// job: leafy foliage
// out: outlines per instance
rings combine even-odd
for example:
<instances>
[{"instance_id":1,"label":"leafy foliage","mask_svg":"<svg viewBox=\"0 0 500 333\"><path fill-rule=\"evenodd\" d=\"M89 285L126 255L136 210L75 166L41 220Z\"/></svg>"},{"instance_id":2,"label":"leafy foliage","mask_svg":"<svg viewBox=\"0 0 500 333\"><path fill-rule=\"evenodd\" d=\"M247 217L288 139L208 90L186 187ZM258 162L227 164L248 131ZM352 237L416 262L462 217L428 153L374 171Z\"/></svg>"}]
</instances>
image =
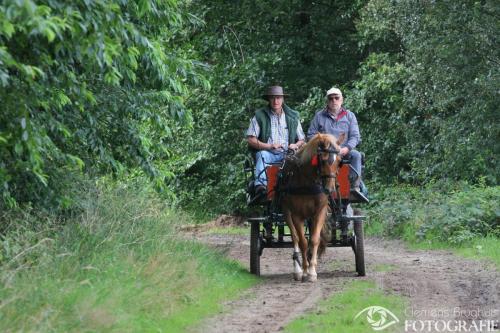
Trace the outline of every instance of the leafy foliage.
<instances>
[{"instance_id":1,"label":"leafy foliage","mask_svg":"<svg viewBox=\"0 0 500 333\"><path fill-rule=\"evenodd\" d=\"M367 156L366 178L378 183L424 183L439 179L462 180L497 185L500 126L497 120L499 52L497 45L499 7L491 0L476 1L400 2L385 0L336 1L332 3L297 0L283 2L253 1L113 1L109 0L65 2L60 0L20 1L9 0L0 4L0 96L3 106L0 116L0 183L4 207L13 207L18 203L50 208L67 208L74 205L80 181L103 175L133 177L146 173L169 202L204 212L240 211L245 209L243 163L246 153L244 131L255 109L265 104L259 97L269 84L281 84L290 95L286 100L288 105L300 111L305 131L315 111L324 105L324 91L334 85L343 88L346 106L357 114L364 140L360 148Z\"/></svg>"},{"instance_id":2,"label":"leafy foliage","mask_svg":"<svg viewBox=\"0 0 500 333\"><path fill-rule=\"evenodd\" d=\"M317 108L309 109L310 104L323 94L312 88L330 86L332 75L339 82L351 80L356 74L357 63L363 56L358 52L355 38L354 19L362 2L337 2L333 5L303 1L275 2L271 7L267 1L243 1L237 2L205 1L197 3L200 17L202 14L207 23L205 28L193 42L204 62L208 64L209 78L213 89L209 92L202 92L188 104L193 111L194 127L192 132L186 132L179 151L183 152L189 147L187 155L192 155L190 166L185 173L180 174L176 184L182 205L192 208L204 207L203 211L240 211L245 209L243 165L247 151L244 133L255 109L266 104L260 97L266 86L280 83L290 95L285 102L294 109L297 105L304 119L310 119ZM304 98L308 100L299 105Z\"/></svg>"},{"instance_id":3,"label":"leafy foliage","mask_svg":"<svg viewBox=\"0 0 500 333\"><path fill-rule=\"evenodd\" d=\"M390 182L395 179L410 181L413 174L410 163L416 156L415 145L421 142L415 138L423 139L420 129L416 126L418 122L414 109L405 105L403 93L404 89L404 83L408 75L407 68L392 55L387 53L372 53L362 65L359 70L361 78L355 82L354 86L351 90L346 101L351 106L353 111L358 112L358 121L361 127L362 135L362 142L361 149L365 152L368 159L368 165L366 169L366 176L375 180L385 182Z\"/></svg>"},{"instance_id":4,"label":"leafy foliage","mask_svg":"<svg viewBox=\"0 0 500 333\"><path fill-rule=\"evenodd\" d=\"M218 1L197 1L204 15L207 24L198 46L205 61L211 64L236 66L246 62L255 62L259 65L257 74L264 79L256 82L261 88L270 83L282 83L291 95L292 105L307 97L309 88L329 86L334 82L347 82L355 77L358 63L363 57L358 50L354 23L358 15L358 11L366 1L337 1L333 3L306 1L278 1L271 4L267 1L253 1L245 0L236 2ZM239 98L241 102L247 101L248 94Z\"/></svg>"},{"instance_id":5,"label":"leafy foliage","mask_svg":"<svg viewBox=\"0 0 500 333\"><path fill-rule=\"evenodd\" d=\"M492 119L499 98L495 92L498 86L498 51L493 46L497 29L494 18L498 8L490 1L478 3L465 11L465 2L445 1L439 3L399 2L373 0L365 2L337 3L332 6L304 1L295 1L286 4L278 3L272 8L262 2L225 3L216 1L204 2L203 12L208 25L195 43L209 67L213 93L202 97L202 107L194 105L193 109L203 110L199 120L208 131L198 128L192 133L211 140L189 174L180 178L190 203L203 202L203 206L226 211L242 208L244 183L242 177L234 174L242 165L245 148L242 134L260 93L267 84L280 83L292 94L286 101L301 111L305 130L315 111L324 104L322 91L333 85L343 86L346 97L346 106L356 113L360 123L363 139L361 147L368 159L367 178L386 183L398 181L420 183L439 178L477 182L484 176L489 184L496 184L498 177L497 159L499 146L494 140L499 136L499 124Z\"/></svg>"},{"instance_id":6,"label":"leafy foliage","mask_svg":"<svg viewBox=\"0 0 500 333\"><path fill-rule=\"evenodd\" d=\"M361 78L353 83L354 100L362 119L361 123L367 134L368 155L377 176L389 173L390 177L397 176L406 181L426 181L437 178L462 179L478 182L484 176L490 184L497 184L499 175L498 163L500 126L494 119L497 112L500 62L498 48L494 47L498 32L498 7L493 0L470 3L462 1L418 2L393 2L385 0L372 0L361 12L361 18L357 25L362 46L372 52L360 69Z\"/></svg>"},{"instance_id":7,"label":"leafy foliage","mask_svg":"<svg viewBox=\"0 0 500 333\"><path fill-rule=\"evenodd\" d=\"M193 111L194 122L193 135L188 137L186 141L180 143L179 154L185 151L186 146L192 150L193 161L181 177L178 186L180 197L184 206L196 210L204 206L207 213L214 208L232 211L244 208L244 181L243 166L247 150L244 138L244 132L252 115L252 108L241 103L241 95L259 96L261 88L254 85L254 81L263 79L257 74L256 63L250 62L235 67L225 66L218 68L213 68L211 78L221 83L210 92L200 94L198 99L189 104ZM263 101L256 98L247 101L253 105L264 105Z\"/></svg>"},{"instance_id":8,"label":"leafy foliage","mask_svg":"<svg viewBox=\"0 0 500 333\"><path fill-rule=\"evenodd\" d=\"M81 171L118 172L138 166L149 175L160 179L173 176L157 166L159 160L169 156L168 141L172 139L172 131L181 124L189 124L191 117L185 105L191 84L207 88L208 84L200 74L188 42L190 31L202 23L175 1L104 1L40 1L5 1L0 6L0 96L3 106L0 116L0 180L4 201L11 206L19 202L33 202L37 204L53 206L65 206L69 199L64 197L71 182L64 186L60 185L64 175Z\"/></svg>"},{"instance_id":9,"label":"leafy foliage","mask_svg":"<svg viewBox=\"0 0 500 333\"><path fill-rule=\"evenodd\" d=\"M374 230L381 226L377 233L397 237L402 237L410 241L438 241L458 244L466 242L476 237L500 237L500 187L470 186L466 184L452 186L441 183L437 183L421 188L400 186L387 188L378 190L367 210L371 219L370 223L375 225L368 227Z\"/></svg>"}]
</instances>

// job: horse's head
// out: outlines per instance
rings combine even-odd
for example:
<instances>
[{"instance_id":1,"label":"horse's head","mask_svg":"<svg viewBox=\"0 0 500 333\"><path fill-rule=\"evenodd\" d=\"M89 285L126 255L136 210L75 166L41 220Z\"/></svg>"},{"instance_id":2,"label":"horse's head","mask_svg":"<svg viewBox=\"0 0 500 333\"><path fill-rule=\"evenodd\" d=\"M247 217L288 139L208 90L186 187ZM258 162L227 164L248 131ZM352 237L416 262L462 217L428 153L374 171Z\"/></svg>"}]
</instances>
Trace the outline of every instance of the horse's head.
<instances>
[{"instance_id":1,"label":"horse's head","mask_svg":"<svg viewBox=\"0 0 500 333\"><path fill-rule=\"evenodd\" d=\"M335 136L327 134L318 134L312 138L306 146L302 155L302 163L310 163L317 168L317 172L322 182L324 188L329 191L334 191L336 184L336 179L341 159L339 154L340 150L340 144L344 141L345 137L343 133L338 140Z\"/></svg>"},{"instance_id":2,"label":"horse's head","mask_svg":"<svg viewBox=\"0 0 500 333\"><path fill-rule=\"evenodd\" d=\"M339 154L340 150L340 144L344 139L344 134L337 140L333 135L323 134L318 134L317 158L318 168L318 172L324 188L329 191L334 191L336 184L336 180L341 159Z\"/></svg>"}]
</instances>

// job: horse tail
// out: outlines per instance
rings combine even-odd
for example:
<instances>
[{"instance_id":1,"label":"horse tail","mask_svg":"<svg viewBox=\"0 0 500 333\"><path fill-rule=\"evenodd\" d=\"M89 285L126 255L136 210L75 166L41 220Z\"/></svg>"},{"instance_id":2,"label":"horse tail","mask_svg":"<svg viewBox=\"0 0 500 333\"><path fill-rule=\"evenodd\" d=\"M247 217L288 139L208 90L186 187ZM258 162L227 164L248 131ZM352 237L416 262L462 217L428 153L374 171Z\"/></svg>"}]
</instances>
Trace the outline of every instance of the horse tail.
<instances>
[{"instance_id":1,"label":"horse tail","mask_svg":"<svg viewBox=\"0 0 500 333\"><path fill-rule=\"evenodd\" d=\"M320 258L325 251L326 248L328 244L331 240L331 229L330 222L329 224L326 220L321 231L320 236L320 243L318 249L318 258Z\"/></svg>"}]
</instances>

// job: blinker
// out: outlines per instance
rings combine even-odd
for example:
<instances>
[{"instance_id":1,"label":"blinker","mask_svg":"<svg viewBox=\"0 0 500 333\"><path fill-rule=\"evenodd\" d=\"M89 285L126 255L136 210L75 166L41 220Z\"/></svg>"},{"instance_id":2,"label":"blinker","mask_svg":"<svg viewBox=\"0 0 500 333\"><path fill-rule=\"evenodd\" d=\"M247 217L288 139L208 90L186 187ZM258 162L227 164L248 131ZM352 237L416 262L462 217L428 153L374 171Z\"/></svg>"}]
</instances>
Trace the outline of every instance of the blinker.
<instances>
[{"instance_id":1,"label":"blinker","mask_svg":"<svg viewBox=\"0 0 500 333\"><path fill-rule=\"evenodd\" d=\"M334 153L330 153L328 159L328 164L331 165L333 164L335 160L337 155Z\"/></svg>"}]
</instances>

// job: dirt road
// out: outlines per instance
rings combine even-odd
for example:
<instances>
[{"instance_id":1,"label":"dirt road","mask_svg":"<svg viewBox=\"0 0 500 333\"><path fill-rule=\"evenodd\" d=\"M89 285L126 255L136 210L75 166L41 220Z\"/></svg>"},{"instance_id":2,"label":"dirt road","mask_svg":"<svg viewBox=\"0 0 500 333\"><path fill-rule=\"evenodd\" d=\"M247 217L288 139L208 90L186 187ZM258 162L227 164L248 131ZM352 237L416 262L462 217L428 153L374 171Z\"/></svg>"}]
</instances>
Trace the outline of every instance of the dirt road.
<instances>
[{"instance_id":1,"label":"dirt road","mask_svg":"<svg viewBox=\"0 0 500 333\"><path fill-rule=\"evenodd\" d=\"M341 290L344 285L357 279L365 279L375 281L380 288L389 292L406 296L409 300L411 307L405 311L406 319L430 320L437 319L432 310L440 311L439 319L474 320L500 320L500 273L487 264L458 257L446 251L409 251L401 242L370 238L365 240L365 259L367 266L367 276L360 278L354 271L354 257L351 248L328 248L319 265L317 283L296 282L292 278L291 249L265 249L261 258L262 282L248 291L237 300L225 303L223 312L207 321L199 328L199 332L278 332L289 322L301 314L315 310L319 301ZM224 250L228 256L249 267L249 237L238 235L223 235L204 233L195 233L193 237ZM450 311L449 316L443 316L443 310ZM308 295L305 299L296 295ZM452 309L460 309L459 313Z\"/></svg>"}]
</instances>

